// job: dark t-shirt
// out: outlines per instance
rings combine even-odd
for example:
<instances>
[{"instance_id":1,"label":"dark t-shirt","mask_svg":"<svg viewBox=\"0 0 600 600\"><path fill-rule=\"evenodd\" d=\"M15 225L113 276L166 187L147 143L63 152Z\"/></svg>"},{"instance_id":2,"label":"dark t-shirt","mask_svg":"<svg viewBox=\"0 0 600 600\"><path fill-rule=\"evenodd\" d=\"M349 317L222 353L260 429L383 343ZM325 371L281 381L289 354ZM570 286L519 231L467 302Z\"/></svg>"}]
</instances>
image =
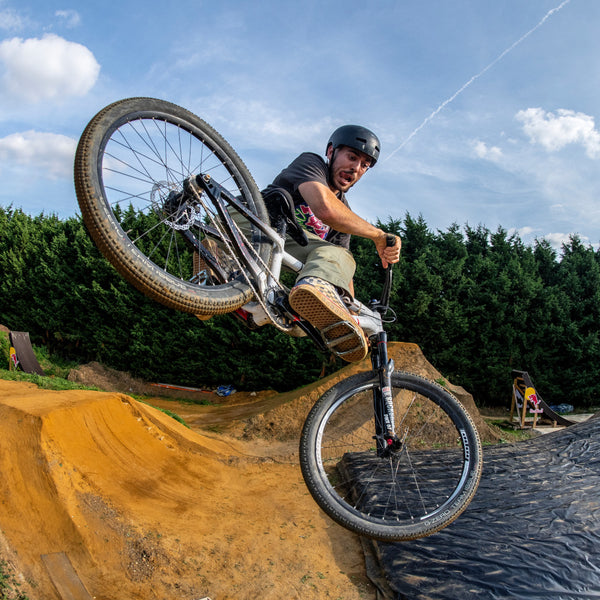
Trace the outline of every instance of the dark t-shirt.
<instances>
[{"instance_id":1,"label":"dark t-shirt","mask_svg":"<svg viewBox=\"0 0 600 600\"><path fill-rule=\"evenodd\" d=\"M329 227L316 217L297 189L302 183L312 181L328 186L328 167L323 158L314 153L305 152L299 156L275 178L272 185L283 188L291 194L294 202L296 221L308 231L334 244L349 248L351 234L341 233ZM338 198L348 207L347 201L343 192L339 192Z\"/></svg>"}]
</instances>

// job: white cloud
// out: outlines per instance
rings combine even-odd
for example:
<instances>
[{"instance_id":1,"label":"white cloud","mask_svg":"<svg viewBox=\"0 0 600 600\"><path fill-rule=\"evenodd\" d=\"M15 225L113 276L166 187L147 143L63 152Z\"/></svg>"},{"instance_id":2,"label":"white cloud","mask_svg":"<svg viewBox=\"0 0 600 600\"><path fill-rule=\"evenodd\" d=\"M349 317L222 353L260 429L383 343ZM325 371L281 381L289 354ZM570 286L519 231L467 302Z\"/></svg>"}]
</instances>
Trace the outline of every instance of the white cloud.
<instances>
[{"instance_id":1,"label":"white cloud","mask_svg":"<svg viewBox=\"0 0 600 600\"><path fill-rule=\"evenodd\" d=\"M543 236L543 238L547 240L555 249L561 249L563 244L568 244L570 241L570 237L574 234L564 233L550 233ZM587 241L587 237L580 237L583 242Z\"/></svg>"},{"instance_id":2,"label":"white cloud","mask_svg":"<svg viewBox=\"0 0 600 600\"><path fill-rule=\"evenodd\" d=\"M54 15L64 20L66 27L72 28L76 27L80 24L81 20L79 13L77 11L68 9L70 10L57 10Z\"/></svg>"},{"instance_id":3,"label":"white cloud","mask_svg":"<svg viewBox=\"0 0 600 600\"><path fill-rule=\"evenodd\" d=\"M20 167L26 167L30 173L45 174L51 178L71 177L73 161L77 141L64 135L31 131L12 134L0 139L0 169Z\"/></svg>"},{"instance_id":4,"label":"white cloud","mask_svg":"<svg viewBox=\"0 0 600 600\"><path fill-rule=\"evenodd\" d=\"M34 38L27 39L13 38L0 42L0 74L2 78L3 96L7 99L34 103L74 96L83 96L92 88L98 77L100 66L90 50L79 44L68 41L54 34L47 34L40 39Z\"/></svg>"},{"instance_id":5,"label":"white cloud","mask_svg":"<svg viewBox=\"0 0 600 600\"><path fill-rule=\"evenodd\" d=\"M483 159L488 160L495 162L499 161L502 157L502 151L499 147L495 146L489 146L484 142L479 140L473 141L473 146L476 156Z\"/></svg>"},{"instance_id":6,"label":"white cloud","mask_svg":"<svg viewBox=\"0 0 600 600\"><path fill-rule=\"evenodd\" d=\"M534 238L540 240L545 239L555 250L560 251L563 245L564 244L568 245L572 236L577 235L584 244L589 242L589 237L574 233L564 233L558 232L554 233L540 234L540 229L527 226L519 228L510 228L507 233L510 235L516 234L526 243L532 243Z\"/></svg>"},{"instance_id":7,"label":"white cloud","mask_svg":"<svg viewBox=\"0 0 600 600\"><path fill-rule=\"evenodd\" d=\"M4 9L0 11L0 29L8 31L17 31L23 28L23 20L14 10L10 9Z\"/></svg>"},{"instance_id":8,"label":"white cloud","mask_svg":"<svg viewBox=\"0 0 600 600\"><path fill-rule=\"evenodd\" d=\"M524 226L520 228L511 228L508 232L509 236L515 233L521 238L529 237L534 234L537 230L530 226Z\"/></svg>"},{"instance_id":9,"label":"white cloud","mask_svg":"<svg viewBox=\"0 0 600 600\"><path fill-rule=\"evenodd\" d=\"M316 143L316 151L323 152L329 135L337 125L326 117L308 120L301 117L290 118L290 112L284 112L264 102L253 100L241 100L236 97L220 97L197 99L191 107L193 111L195 105L203 106L202 111L197 111L228 139L236 136L237 141L254 148L261 147L273 150L296 151L300 148L313 148Z\"/></svg>"},{"instance_id":10,"label":"white cloud","mask_svg":"<svg viewBox=\"0 0 600 600\"><path fill-rule=\"evenodd\" d=\"M516 113L516 119L523 123L523 129L532 143L538 143L550 152L557 151L569 144L581 144L590 158L595 158L600 155L600 133L596 130L593 116L565 109L560 109L555 113L547 112L540 108L529 108Z\"/></svg>"}]
</instances>

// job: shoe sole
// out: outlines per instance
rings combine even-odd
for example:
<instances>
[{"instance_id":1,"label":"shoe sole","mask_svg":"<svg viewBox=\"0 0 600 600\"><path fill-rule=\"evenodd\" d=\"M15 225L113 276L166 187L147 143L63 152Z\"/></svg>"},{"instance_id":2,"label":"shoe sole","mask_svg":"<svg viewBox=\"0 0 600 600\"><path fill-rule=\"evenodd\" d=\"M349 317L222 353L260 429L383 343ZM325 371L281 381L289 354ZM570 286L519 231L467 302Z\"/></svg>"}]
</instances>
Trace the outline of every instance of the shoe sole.
<instances>
[{"instance_id":1,"label":"shoe sole","mask_svg":"<svg viewBox=\"0 0 600 600\"><path fill-rule=\"evenodd\" d=\"M338 307L311 285L299 285L294 288L290 294L289 301L292 308L303 318L320 331L327 341L331 342L339 338L350 336L329 349L347 362L356 362L365 358L368 352L368 346L366 338L358 325L347 320L351 316L340 307Z\"/></svg>"}]
</instances>

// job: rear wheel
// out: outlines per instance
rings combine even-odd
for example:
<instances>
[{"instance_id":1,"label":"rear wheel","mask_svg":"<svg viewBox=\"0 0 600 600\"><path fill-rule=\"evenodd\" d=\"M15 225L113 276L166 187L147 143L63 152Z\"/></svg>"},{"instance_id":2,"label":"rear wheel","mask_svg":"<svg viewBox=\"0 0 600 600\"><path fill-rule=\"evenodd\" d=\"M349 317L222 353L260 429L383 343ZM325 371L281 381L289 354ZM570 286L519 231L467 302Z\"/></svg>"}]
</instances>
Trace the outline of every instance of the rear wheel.
<instances>
[{"instance_id":1,"label":"rear wheel","mask_svg":"<svg viewBox=\"0 0 600 600\"><path fill-rule=\"evenodd\" d=\"M146 98L132 98L119 101L104 108L89 123L82 135L76 153L74 170L76 191L84 222L99 249L123 277L149 297L174 309L205 316L233 311L251 299L253 293L235 256L217 233L221 227L221 220L216 209L204 195L199 198L184 193L184 180L202 174L210 174L211 181L221 185L263 221L269 219L259 190L245 165L228 143L207 123L183 108L161 100ZM256 227L229 203L227 209L245 235L249 247L268 265L271 246L259 235Z\"/></svg>"},{"instance_id":2,"label":"rear wheel","mask_svg":"<svg viewBox=\"0 0 600 600\"><path fill-rule=\"evenodd\" d=\"M474 496L481 476L482 454L480 439L471 418L459 402L444 388L421 377L397 371L392 376L392 397L397 445L386 451L385 456L378 456L373 401L373 394L379 379L368 372L355 375L331 388L314 406L307 419L301 436L300 449L301 468L307 487L320 507L335 521L360 535L386 541L411 540L431 534L445 527L460 515Z\"/></svg>"}]
</instances>

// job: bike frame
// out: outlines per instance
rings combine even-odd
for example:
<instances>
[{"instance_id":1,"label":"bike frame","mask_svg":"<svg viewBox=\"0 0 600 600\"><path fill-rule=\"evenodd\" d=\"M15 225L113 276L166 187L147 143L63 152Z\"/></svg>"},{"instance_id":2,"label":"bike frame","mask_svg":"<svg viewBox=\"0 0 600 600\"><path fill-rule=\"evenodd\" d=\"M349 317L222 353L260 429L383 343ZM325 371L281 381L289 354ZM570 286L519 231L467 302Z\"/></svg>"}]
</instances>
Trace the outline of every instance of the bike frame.
<instances>
[{"instance_id":1,"label":"bike frame","mask_svg":"<svg viewBox=\"0 0 600 600\"><path fill-rule=\"evenodd\" d=\"M221 185L211 180L210 175L201 175L188 179L186 183L198 192L203 192L209 197L211 204L215 207L224 226L226 235L222 235L213 228L197 222L196 225L208 235L230 247L247 270L256 287L255 291L264 296L267 290L276 287L280 287L279 278L283 266L297 272L301 270L303 264L284 250L285 238L285 225L282 231L278 231L266 223L248 209L242 201L232 195ZM245 241L227 206L233 206L236 211L264 234L272 246L272 254L268 270L256 260ZM215 262L205 249L196 247L202 256L212 267Z\"/></svg>"},{"instance_id":2,"label":"bike frame","mask_svg":"<svg viewBox=\"0 0 600 600\"><path fill-rule=\"evenodd\" d=\"M203 174L187 180L186 185L198 199L204 193L216 209L225 229L222 233L213 228L196 223L204 233L222 243L232 250L249 275L256 295L263 300L246 305L242 308L253 315L253 322L259 326L273 321L272 316L262 306L273 305L279 311L283 310L322 349L327 349L327 344L313 327L298 317L276 292L284 292L286 299L288 294L278 280L284 267L298 273L304 264L285 251L286 224L283 218L272 227L249 210L242 201L232 195L222 186L211 180L209 175ZM388 358L387 347L387 335L384 329L382 316L388 311L392 277L392 270L390 264L386 270L382 298L378 301L373 301L367 306L355 300L359 323L364 329L364 323L368 321L370 328L369 342L371 346L371 359L373 376L377 377L378 385L373 388L373 401L376 425L375 437L378 456L385 456L397 449L401 440L396 436L391 391L391 375L394 370L394 361ZM265 268L250 249L227 207L232 207L261 232L272 245L270 264ZM222 270L209 252L196 240L193 244L206 262L219 274ZM394 236L388 236L388 245L395 243Z\"/></svg>"}]
</instances>

